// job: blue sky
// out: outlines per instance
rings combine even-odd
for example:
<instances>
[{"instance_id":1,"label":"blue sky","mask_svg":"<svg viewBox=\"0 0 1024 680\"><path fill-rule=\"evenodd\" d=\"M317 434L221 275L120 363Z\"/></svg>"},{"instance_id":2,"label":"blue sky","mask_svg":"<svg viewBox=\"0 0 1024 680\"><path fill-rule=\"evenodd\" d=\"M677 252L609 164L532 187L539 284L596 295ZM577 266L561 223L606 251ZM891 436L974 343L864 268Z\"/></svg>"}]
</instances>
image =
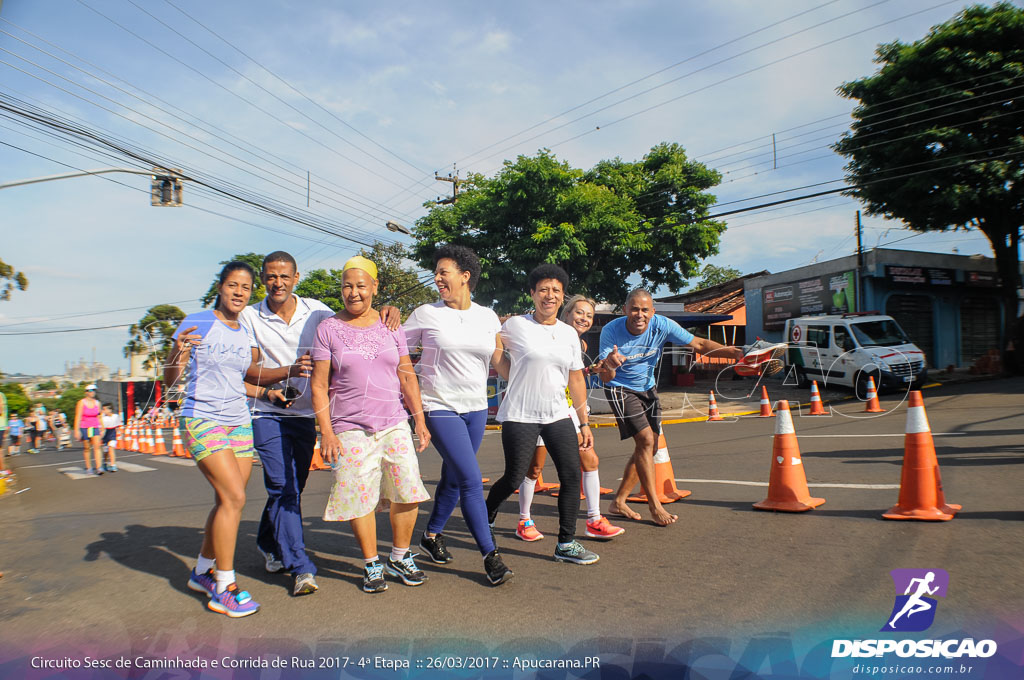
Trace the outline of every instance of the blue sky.
<instances>
[{"instance_id":1,"label":"blue sky","mask_svg":"<svg viewBox=\"0 0 1024 680\"><path fill-rule=\"evenodd\" d=\"M546 148L579 168L605 158L639 159L653 144L672 140L725 175L715 194L722 203L839 178L844 163L826 147L844 131L852 105L835 94L836 85L872 72L875 45L917 39L966 5L936 0L805 0L776 3L733 1L714 2L413 3L150 0L3 0L0 10L0 91L138 146L188 169L279 202L362 241L406 239L383 228L388 218L411 226L425 212L422 203L449 192L451 185L433 181L434 171L494 172L504 159ZM65 362L93 356L115 368L128 366L121 354L127 328L12 336L8 334L132 323L151 305L170 302L194 312L220 262L238 252L285 249L297 256L301 270L338 266L360 246L254 210L186 184L184 208L150 208L146 177L118 173L0 190L0 258L29 275L30 288L1 303L0 371L59 374ZM708 261L749 272L787 269L852 253L856 202L834 196L731 218L718 255ZM116 163L0 116L0 183ZM963 232L912 237L894 247L992 256L983 236ZM866 248L914 235L895 222L864 218ZM778 169L772 169L771 133L776 133ZM306 209L306 171L311 175L311 207Z\"/></svg>"}]
</instances>

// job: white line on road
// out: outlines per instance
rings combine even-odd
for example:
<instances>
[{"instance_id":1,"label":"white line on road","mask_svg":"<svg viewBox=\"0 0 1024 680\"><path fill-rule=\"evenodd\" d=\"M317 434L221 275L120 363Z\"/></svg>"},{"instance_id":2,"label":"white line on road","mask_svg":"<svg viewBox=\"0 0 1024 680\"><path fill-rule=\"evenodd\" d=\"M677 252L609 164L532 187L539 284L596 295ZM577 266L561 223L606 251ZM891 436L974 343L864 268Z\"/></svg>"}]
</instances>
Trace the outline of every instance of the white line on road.
<instances>
[{"instance_id":1,"label":"white line on road","mask_svg":"<svg viewBox=\"0 0 1024 680\"><path fill-rule=\"evenodd\" d=\"M73 459L55 463L19 466L16 466L20 469L29 469L67 465L76 462L76 459ZM129 457L137 456L143 454L131 454L129 455L119 455L117 460L122 460Z\"/></svg>"},{"instance_id":2,"label":"white line on road","mask_svg":"<svg viewBox=\"0 0 1024 680\"><path fill-rule=\"evenodd\" d=\"M900 485L884 484L858 484L836 483L816 483L808 482L808 487L833 488L868 489L899 489ZM770 485L766 482L759 482L739 480L699 479L676 479L675 482L688 483L708 483L727 484L747 486L766 487Z\"/></svg>"},{"instance_id":3,"label":"white line on road","mask_svg":"<svg viewBox=\"0 0 1024 680\"><path fill-rule=\"evenodd\" d=\"M171 464L187 466L195 466L196 462L190 458L185 459L179 458L170 458L164 456L160 456L153 459L158 460L162 462Z\"/></svg>"},{"instance_id":4,"label":"white line on road","mask_svg":"<svg viewBox=\"0 0 1024 680\"><path fill-rule=\"evenodd\" d=\"M157 468L125 462L118 462L118 471L138 472L155 471Z\"/></svg>"}]
</instances>

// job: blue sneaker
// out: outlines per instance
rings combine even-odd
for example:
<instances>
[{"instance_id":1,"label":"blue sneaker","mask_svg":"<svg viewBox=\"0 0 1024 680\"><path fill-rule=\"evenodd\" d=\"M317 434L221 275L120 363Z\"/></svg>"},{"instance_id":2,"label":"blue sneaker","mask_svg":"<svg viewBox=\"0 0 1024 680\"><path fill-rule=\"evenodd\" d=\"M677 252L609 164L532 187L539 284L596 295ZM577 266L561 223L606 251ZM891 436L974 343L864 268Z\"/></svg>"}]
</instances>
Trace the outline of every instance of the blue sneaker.
<instances>
[{"instance_id":1,"label":"blue sneaker","mask_svg":"<svg viewBox=\"0 0 1024 680\"><path fill-rule=\"evenodd\" d=\"M364 570L363 587L364 592L375 593L386 591L388 586L384 578L384 569L379 560L365 564Z\"/></svg>"},{"instance_id":2,"label":"blue sneaker","mask_svg":"<svg viewBox=\"0 0 1024 680\"><path fill-rule=\"evenodd\" d=\"M203 593L212 598L216 591L216 580L214 570L211 569L204 573L200 574L193 568L187 585L192 590Z\"/></svg>"},{"instance_id":3,"label":"blue sneaker","mask_svg":"<svg viewBox=\"0 0 1024 680\"><path fill-rule=\"evenodd\" d=\"M406 586L419 586L429 579L420 568L416 565L411 552L407 552L405 556L400 560L393 560L389 556L384 566L384 572L389 575L399 578Z\"/></svg>"},{"instance_id":4,"label":"blue sneaker","mask_svg":"<svg viewBox=\"0 0 1024 680\"><path fill-rule=\"evenodd\" d=\"M232 583L221 593L213 592L207 606L211 611L222 613L233 618L239 618L256 613L259 609L260 605L254 601L248 591L238 591L237 584Z\"/></svg>"}]
</instances>

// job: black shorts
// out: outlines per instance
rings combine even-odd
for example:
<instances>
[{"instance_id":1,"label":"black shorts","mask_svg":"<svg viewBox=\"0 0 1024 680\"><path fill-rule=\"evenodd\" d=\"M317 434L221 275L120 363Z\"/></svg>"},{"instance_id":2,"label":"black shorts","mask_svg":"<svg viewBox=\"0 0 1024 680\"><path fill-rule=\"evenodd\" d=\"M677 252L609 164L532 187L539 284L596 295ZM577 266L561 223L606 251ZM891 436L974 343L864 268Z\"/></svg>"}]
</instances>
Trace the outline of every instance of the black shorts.
<instances>
[{"instance_id":1,"label":"black shorts","mask_svg":"<svg viewBox=\"0 0 1024 680\"><path fill-rule=\"evenodd\" d=\"M650 426L655 435L661 434L661 407L656 388L641 392L636 392L623 387L611 385L605 387L605 394L614 414L619 430L621 440L633 437Z\"/></svg>"},{"instance_id":2,"label":"black shorts","mask_svg":"<svg viewBox=\"0 0 1024 680\"><path fill-rule=\"evenodd\" d=\"M102 444L108 444L112 442L116 442L117 436L117 432L116 428L110 428L105 430L105 434L103 435Z\"/></svg>"}]
</instances>

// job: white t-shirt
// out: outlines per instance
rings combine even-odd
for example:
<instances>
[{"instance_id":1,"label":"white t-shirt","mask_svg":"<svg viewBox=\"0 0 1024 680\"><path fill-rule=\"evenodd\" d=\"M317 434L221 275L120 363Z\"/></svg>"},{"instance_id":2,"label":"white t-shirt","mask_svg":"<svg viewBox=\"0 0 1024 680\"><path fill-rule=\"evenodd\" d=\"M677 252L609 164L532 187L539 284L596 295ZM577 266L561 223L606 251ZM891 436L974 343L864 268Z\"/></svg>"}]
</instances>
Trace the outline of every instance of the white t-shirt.
<instances>
[{"instance_id":1,"label":"white t-shirt","mask_svg":"<svg viewBox=\"0 0 1024 680\"><path fill-rule=\"evenodd\" d=\"M421 382L423 411L448 410L461 414L487 409L487 379L490 361L496 347L496 336L502 327L494 311L473 302L467 310L454 309L440 301L418 307L403 324L409 350L422 347L422 355L415 368Z\"/></svg>"},{"instance_id":2,"label":"white t-shirt","mask_svg":"<svg viewBox=\"0 0 1024 680\"><path fill-rule=\"evenodd\" d=\"M101 422L104 428L108 430L117 428L122 425L120 414L113 413L110 415L101 415Z\"/></svg>"},{"instance_id":3,"label":"white t-shirt","mask_svg":"<svg viewBox=\"0 0 1024 680\"><path fill-rule=\"evenodd\" d=\"M560 320L551 325L541 325L529 314L509 318L501 328L502 343L512 359L508 386L497 415L498 422L551 423L568 417L566 395L569 371L583 369L580 340L575 330Z\"/></svg>"},{"instance_id":4,"label":"white t-shirt","mask_svg":"<svg viewBox=\"0 0 1024 680\"><path fill-rule=\"evenodd\" d=\"M262 368L272 369L294 364L302 354L312 351L318 325L324 319L334 316L334 312L320 301L310 298L294 296L297 305L289 323L270 310L265 300L245 308L239 316L239 322L254 337L261 352ZM265 400L250 400L254 418L266 415L313 416L313 409L308 378L292 377L287 384L299 390L302 395L287 409L278 407Z\"/></svg>"}]
</instances>

